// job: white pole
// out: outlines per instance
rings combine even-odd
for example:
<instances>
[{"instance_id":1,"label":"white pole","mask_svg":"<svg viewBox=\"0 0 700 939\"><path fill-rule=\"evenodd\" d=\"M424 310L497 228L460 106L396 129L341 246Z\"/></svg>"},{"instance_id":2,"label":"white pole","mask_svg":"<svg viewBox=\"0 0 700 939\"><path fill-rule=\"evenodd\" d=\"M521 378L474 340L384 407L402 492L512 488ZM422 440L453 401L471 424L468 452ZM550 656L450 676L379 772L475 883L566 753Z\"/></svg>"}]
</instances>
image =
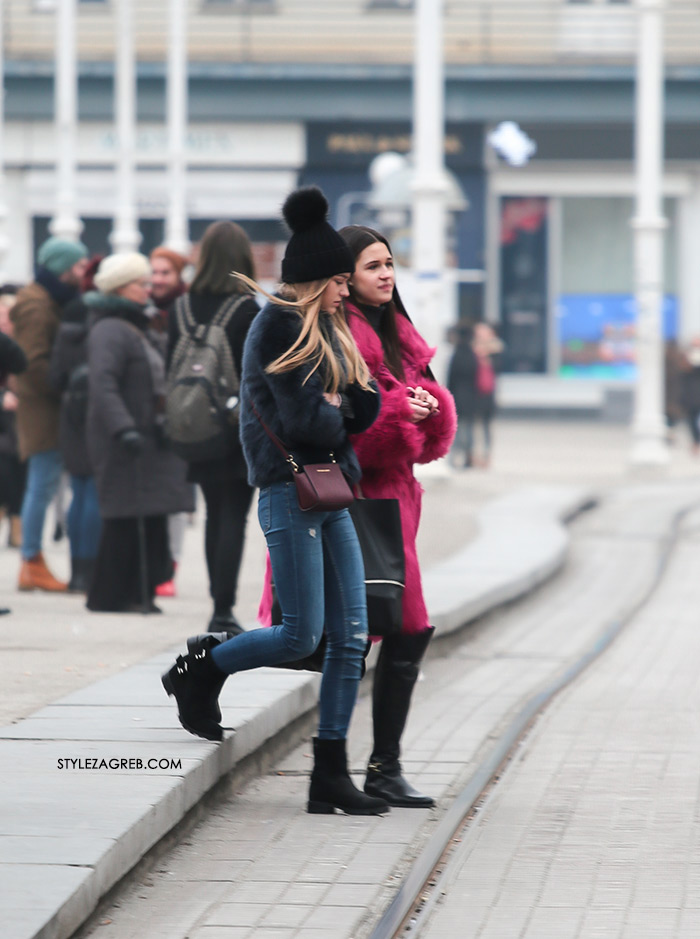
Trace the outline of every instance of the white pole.
<instances>
[{"instance_id":1,"label":"white pole","mask_svg":"<svg viewBox=\"0 0 700 939\"><path fill-rule=\"evenodd\" d=\"M431 345L438 345L443 340L447 309L444 270L445 265L446 221L445 203L447 187L444 171L444 76L443 53L443 0L416 0L415 16L413 98L413 147L415 171L412 187L412 264L415 280L415 323Z\"/></svg>"},{"instance_id":2,"label":"white pole","mask_svg":"<svg viewBox=\"0 0 700 939\"><path fill-rule=\"evenodd\" d=\"M117 0L117 42L115 100L118 145L117 166L117 201L113 230L110 236L110 242L114 252L128 252L137 250L142 238L138 229L135 199L135 111L136 89L136 66L134 50L132 0Z\"/></svg>"},{"instance_id":3,"label":"white pole","mask_svg":"<svg viewBox=\"0 0 700 939\"><path fill-rule=\"evenodd\" d=\"M186 25L187 5L181 0L169 0L169 42L167 88L168 160L168 205L166 221L165 241L168 246L185 255L189 250L186 186L185 141L187 114L187 64Z\"/></svg>"},{"instance_id":4,"label":"white pole","mask_svg":"<svg viewBox=\"0 0 700 939\"><path fill-rule=\"evenodd\" d=\"M49 227L52 234L70 240L77 240L83 227L76 211L76 172L75 168L77 111L77 0L58 0L56 12L55 94L55 123L57 139L57 188L56 211Z\"/></svg>"},{"instance_id":5,"label":"white pole","mask_svg":"<svg viewBox=\"0 0 700 939\"><path fill-rule=\"evenodd\" d=\"M633 429L634 440L630 458L632 464L639 467L665 465L669 458L664 417L664 362L662 309L664 296L663 269L663 243L666 220L662 217L664 67L663 62L663 0L637 0L639 29L636 80L636 215L632 220L635 245L635 289L637 309L637 363L638 371Z\"/></svg>"},{"instance_id":6,"label":"white pole","mask_svg":"<svg viewBox=\"0 0 700 939\"><path fill-rule=\"evenodd\" d=\"M5 266L10 243L7 228L6 184L5 179L4 134L4 33L3 29L4 21L4 11L0 5L0 284L4 283L8 278Z\"/></svg>"}]
</instances>

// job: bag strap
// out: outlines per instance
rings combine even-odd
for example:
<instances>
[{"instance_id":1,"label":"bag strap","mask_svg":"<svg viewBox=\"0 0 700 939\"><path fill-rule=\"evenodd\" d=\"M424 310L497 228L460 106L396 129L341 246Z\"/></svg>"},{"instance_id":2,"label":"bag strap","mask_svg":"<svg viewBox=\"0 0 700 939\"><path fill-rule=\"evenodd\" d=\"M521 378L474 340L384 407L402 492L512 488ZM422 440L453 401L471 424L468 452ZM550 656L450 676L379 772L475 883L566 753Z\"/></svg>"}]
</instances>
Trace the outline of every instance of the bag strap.
<instances>
[{"instance_id":1,"label":"bag strap","mask_svg":"<svg viewBox=\"0 0 700 939\"><path fill-rule=\"evenodd\" d=\"M250 294L238 294L231 297L221 306L211 321L210 325L220 326L221 328L226 329L232 317L245 300L249 298Z\"/></svg>"},{"instance_id":2,"label":"bag strap","mask_svg":"<svg viewBox=\"0 0 700 939\"><path fill-rule=\"evenodd\" d=\"M175 300L175 311L177 316L178 326L181 335L190 334L196 329L197 324L192 313L189 301L189 297L186 292Z\"/></svg>"},{"instance_id":3,"label":"bag strap","mask_svg":"<svg viewBox=\"0 0 700 939\"><path fill-rule=\"evenodd\" d=\"M287 449L282 442L272 430L268 426L263 419L257 409L254 402L251 397L250 401L252 409L256 417L274 444L284 456L286 462L290 464L294 472L300 472L300 469L293 456Z\"/></svg>"},{"instance_id":4,"label":"bag strap","mask_svg":"<svg viewBox=\"0 0 700 939\"><path fill-rule=\"evenodd\" d=\"M289 463L295 473L301 472L303 468L297 462L277 435L268 427L258 411L252 398L250 400L251 407L256 417L274 444L285 457L285 461ZM335 454L332 450L329 453L332 463L336 463Z\"/></svg>"}]
</instances>

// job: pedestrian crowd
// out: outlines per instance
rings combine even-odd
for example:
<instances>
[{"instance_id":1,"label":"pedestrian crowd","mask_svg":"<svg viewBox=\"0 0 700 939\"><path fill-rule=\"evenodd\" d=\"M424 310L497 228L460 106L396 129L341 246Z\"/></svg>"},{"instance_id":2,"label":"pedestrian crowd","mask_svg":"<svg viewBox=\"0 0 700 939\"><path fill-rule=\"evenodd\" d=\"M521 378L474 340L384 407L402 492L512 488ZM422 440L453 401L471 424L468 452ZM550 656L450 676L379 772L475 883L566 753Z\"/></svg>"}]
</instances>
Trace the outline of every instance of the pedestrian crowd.
<instances>
[{"instance_id":1,"label":"pedestrian crowd","mask_svg":"<svg viewBox=\"0 0 700 939\"><path fill-rule=\"evenodd\" d=\"M448 455L459 423L465 463L471 464L473 431L459 400L466 376L482 395L494 397L496 337L475 327L457 341L449 381L456 398L436 381L429 364L434 354L416 330L396 288L392 248L383 234L361 225L336 231L327 220L328 202L316 186L292 192L282 207L289 237L277 290L269 294L257 283L250 240L239 224L217 221L204 232L195 263L168 248L90 258L85 245L52 236L40 246L33 283L0 288L0 500L10 521L9 538L20 550L18 589L83 592L88 611L157 613L157 596L173 596L184 528L199 488L206 507L204 543L212 615L161 679L166 692L176 700L180 723L189 732L216 742L224 737L219 695L229 674L262 666L315 668L322 672L308 812L382 815L390 806L429 807L434 800L416 790L402 774L401 741L424 654L434 632L423 597L416 545L422 494L413 467ZM234 612L247 517L257 489L257 514L268 548L267 574L261 583L260 628L244 629ZM373 745L363 792L354 786L347 769L346 740L367 653L373 642L381 643L373 683ZM359 508L394 511L393 533L402 573L369 578L367 537L360 538ZM71 561L71 580L64 584L48 569L42 549L46 517L65 474L73 492L66 520ZM477 412L484 423L486 454L491 410Z\"/></svg>"}]
</instances>

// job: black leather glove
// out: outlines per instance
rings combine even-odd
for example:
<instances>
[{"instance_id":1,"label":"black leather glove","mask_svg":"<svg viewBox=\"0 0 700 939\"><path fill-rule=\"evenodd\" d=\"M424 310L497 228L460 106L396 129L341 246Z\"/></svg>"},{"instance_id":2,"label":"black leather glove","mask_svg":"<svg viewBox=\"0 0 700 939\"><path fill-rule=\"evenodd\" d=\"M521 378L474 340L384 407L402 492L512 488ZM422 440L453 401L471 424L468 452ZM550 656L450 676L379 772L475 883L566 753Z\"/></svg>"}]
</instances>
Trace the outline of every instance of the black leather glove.
<instances>
[{"instance_id":1,"label":"black leather glove","mask_svg":"<svg viewBox=\"0 0 700 939\"><path fill-rule=\"evenodd\" d=\"M120 433L118 439L120 444L127 454L134 456L141 454L144 450L145 442L143 435L138 431L134 429L128 429Z\"/></svg>"}]
</instances>

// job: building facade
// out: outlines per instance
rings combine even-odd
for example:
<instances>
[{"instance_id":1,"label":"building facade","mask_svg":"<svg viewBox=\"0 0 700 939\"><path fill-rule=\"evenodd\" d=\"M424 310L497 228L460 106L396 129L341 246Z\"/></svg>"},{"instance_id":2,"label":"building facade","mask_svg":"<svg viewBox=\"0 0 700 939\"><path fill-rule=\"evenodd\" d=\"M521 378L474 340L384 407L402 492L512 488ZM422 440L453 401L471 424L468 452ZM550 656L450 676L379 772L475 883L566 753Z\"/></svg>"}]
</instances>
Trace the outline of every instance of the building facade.
<instances>
[{"instance_id":1,"label":"building facade","mask_svg":"<svg viewBox=\"0 0 700 939\"><path fill-rule=\"evenodd\" d=\"M73 7L76 87L74 206L91 250L106 253L124 195L120 165L125 153L118 64L124 52L123 14L128 6L133 65L133 212L146 250L168 238L169 219L179 211L191 242L216 218L233 217L251 232L262 278L274 280L285 238L278 211L286 193L299 182L318 182L329 195L336 224L371 219L369 167L379 153L411 151L413 13L409 0L141 0L4 0L2 7L5 99L2 141L9 248L1 266L17 280L30 276L34 251L56 213L60 179L55 76L63 5ZM536 404L540 397L596 406L634 379L634 321L631 217L634 213L634 75L637 11L634 3L550 0L460 0L445 7L446 119L445 158L469 205L453 216L449 243L455 286L455 316L485 317L498 324L506 342L504 396ZM700 240L700 10L692 0L666 0L666 60L665 213L667 220L665 330L668 337L700 334L700 281L695 272ZM488 135L501 121L516 121L538 148L525 167L509 167L488 144ZM174 44L182 34L186 85L184 124L177 153L173 141ZM409 257L399 218L393 228L397 255Z\"/></svg>"}]
</instances>

